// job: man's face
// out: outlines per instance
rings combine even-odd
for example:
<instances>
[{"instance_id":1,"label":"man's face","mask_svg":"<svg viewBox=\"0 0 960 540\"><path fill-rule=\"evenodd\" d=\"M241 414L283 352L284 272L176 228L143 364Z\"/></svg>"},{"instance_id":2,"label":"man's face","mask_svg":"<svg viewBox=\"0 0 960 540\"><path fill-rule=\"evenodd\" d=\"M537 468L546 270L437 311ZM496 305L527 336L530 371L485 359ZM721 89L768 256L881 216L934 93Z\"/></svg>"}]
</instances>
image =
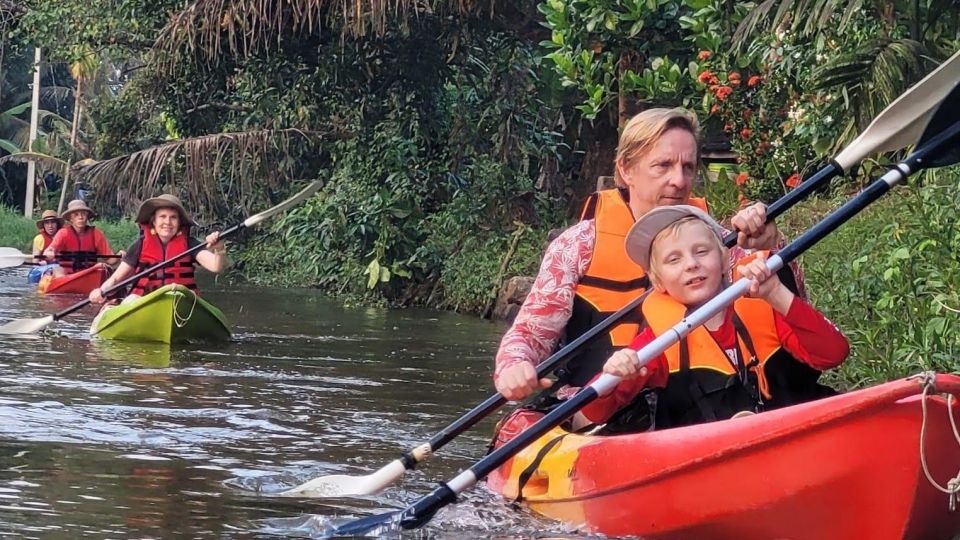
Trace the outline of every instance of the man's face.
<instances>
[{"instance_id":1,"label":"man's face","mask_svg":"<svg viewBox=\"0 0 960 540\"><path fill-rule=\"evenodd\" d=\"M658 206L687 204L697 172L697 153L696 140L690 132L681 128L672 128L664 133L654 146L646 153L628 163L618 163L621 175L630 192L631 206L641 210L641 214L633 217L638 218L644 213Z\"/></svg>"}]
</instances>

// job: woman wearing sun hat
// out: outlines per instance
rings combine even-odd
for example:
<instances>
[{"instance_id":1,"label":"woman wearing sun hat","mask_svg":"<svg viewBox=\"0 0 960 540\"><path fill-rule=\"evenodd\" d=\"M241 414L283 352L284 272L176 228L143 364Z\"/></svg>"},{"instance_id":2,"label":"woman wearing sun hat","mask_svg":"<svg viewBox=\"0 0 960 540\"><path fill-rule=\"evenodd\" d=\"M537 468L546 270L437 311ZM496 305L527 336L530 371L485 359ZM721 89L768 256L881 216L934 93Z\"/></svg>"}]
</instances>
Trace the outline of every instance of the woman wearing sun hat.
<instances>
[{"instance_id":1,"label":"woman wearing sun hat","mask_svg":"<svg viewBox=\"0 0 960 540\"><path fill-rule=\"evenodd\" d=\"M101 287L91 291L89 298L93 303L104 302L103 292L135 273L140 272L160 262L171 258L201 244L189 234L193 221L176 196L165 194L143 201L138 211L137 220L142 234L128 249L120 265L111 277L105 281ZM225 244L219 240L220 232L213 232L205 238L206 248L192 255L182 257L171 265L138 280L125 301L137 298L167 284L177 283L197 292L193 265L198 264L211 272L218 273L228 266Z\"/></svg>"},{"instance_id":2,"label":"woman wearing sun hat","mask_svg":"<svg viewBox=\"0 0 960 540\"><path fill-rule=\"evenodd\" d=\"M55 210L45 210L42 214L40 219L36 223L39 232L33 240L32 246L33 262L39 264L43 265L48 262L43 257L43 251L47 249L52 242L54 237L63 224L63 221Z\"/></svg>"},{"instance_id":3,"label":"woman wearing sun hat","mask_svg":"<svg viewBox=\"0 0 960 540\"><path fill-rule=\"evenodd\" d=\"M49 260L56 259L61 267L54 270L54 276L68 275L85 269L97 264L98 255L110 254L114 252L101 230L89 224L98 215L81 200L71 200L66 209L60 216L68 225L61 228L54 237L51 243L43 252L44 256ZM111 258L104 261L110 264L116 264L120 258ZM120 256L124 255L121 250Z\"/></svg>"}]
</instances>

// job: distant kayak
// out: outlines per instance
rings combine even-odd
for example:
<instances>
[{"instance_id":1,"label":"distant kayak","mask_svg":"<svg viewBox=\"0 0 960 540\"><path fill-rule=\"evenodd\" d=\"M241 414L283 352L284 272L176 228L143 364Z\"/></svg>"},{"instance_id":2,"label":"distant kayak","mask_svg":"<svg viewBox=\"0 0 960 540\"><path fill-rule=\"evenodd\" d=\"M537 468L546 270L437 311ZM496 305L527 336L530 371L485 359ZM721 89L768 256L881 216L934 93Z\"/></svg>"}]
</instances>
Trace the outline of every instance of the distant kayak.
<instances>
[{"instance_id":1,"label":"distant kayak","mask_svg":"<svg viewBox=\"0 0 960 540\"><path fill-rule=\"evenodd\" d=\"M91 334L98 338L128 341L179 343L198 341L227 341L232 336L229 327L221 311L182 285L172 284L162 287L138 299L110 308L94 321Z\"/></svg>"},{"instance_id":2,"label":"distant kayak","mask_svg":"<svg viewBox=\"0 0 960 540\"><path fill-rule=\"evenodd\" d=\"M94 289L100 286L109 276L112 271L109 266L99 263L91 267L72 274L56 277L46 273L39 281L37 291L42 294L78 294L87 295Z\"/></svg>"},{"instance_id":3,"label":"distant kayak","mask_svg":"<svg viewBox=\"0 0 960 540\"><path fill-rule=\"evenodd\" d=\"M847 539L851 538L932 540L956 538L960 531L960 506L952 511L948 495L934 486L933 481L945 488L960 471L960 440L951 426L951 417L960 417L955 396L950 404L941 394L960 395L960 378L949 374L905 379L808 403L741 418L638 434L591 436L554 429L488 476L488 488L512 500L516 499L521 476L525 478L522 502L537 513L610 536L630 535L650 539ZM506 424L500 438L509 438L524 427ZM928 479L921 465L921 451L931 474Z\"/></svg>"}]
</instances>

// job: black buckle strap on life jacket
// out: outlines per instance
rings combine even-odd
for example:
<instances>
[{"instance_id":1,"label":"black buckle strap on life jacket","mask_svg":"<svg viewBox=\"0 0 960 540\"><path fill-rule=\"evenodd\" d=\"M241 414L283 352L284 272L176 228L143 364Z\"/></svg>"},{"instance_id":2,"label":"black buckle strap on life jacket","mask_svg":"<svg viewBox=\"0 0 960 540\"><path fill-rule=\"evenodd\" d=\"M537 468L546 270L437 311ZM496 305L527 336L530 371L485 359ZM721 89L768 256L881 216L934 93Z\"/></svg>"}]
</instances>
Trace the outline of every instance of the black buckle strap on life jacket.
<instances>
[{"instance_id":1,"label":"black buckle strap on life jacket","mask_svg":"<svg viewBox=\"0 0 960 540\"><path fill-rule=\"evenodd\" d=\"M755 402L757 409L755 412L762 412L764 405L763 398L757 384L753 383L757 376L751 377L753 368L759 366L759 359L749 333L744 324L735 311L732 316L732 320L736 334L743 342L751 356L750 360L745 363L741 357L739 347L736 349L739 362L738 370L740 373L740 379L745 388Z\"/></svg>"},{"instance_id":2,"label":"black buckle strap on life jacket","mask_svg":"<svg viewBox=\"0 0 960 540\"><path fill-rule=\"evenodd\" d=\"M562 441L569 433L564 433L547 442L537 453L533 460L521 473L518 477L518 483L517 496L510 504L519 505L523 500L523 489L532 477L548 453Z\"/></svg>"},{"instance_id":3,"label":"black buckle strap on life jacket","mask_svg":"<svg viewBox=\"0 0 960 540\"><path fill-rule=\"evenodd\" d=\"M646 276L626 281L613 280L594 276L584 275L579 279L579 284L619 292L636 290L637 289L648 289L650 286L650 279Z\"/></svg>"}]
</instances>

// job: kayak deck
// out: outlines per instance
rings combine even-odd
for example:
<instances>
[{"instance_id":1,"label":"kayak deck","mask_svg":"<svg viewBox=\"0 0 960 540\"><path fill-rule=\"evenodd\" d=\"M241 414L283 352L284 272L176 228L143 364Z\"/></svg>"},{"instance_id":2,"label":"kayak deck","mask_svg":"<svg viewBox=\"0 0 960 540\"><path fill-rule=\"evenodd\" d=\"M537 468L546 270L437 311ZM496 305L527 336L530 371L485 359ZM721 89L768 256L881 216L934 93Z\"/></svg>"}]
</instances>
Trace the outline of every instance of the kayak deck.
<instances>
[{"instance_id":1,"label":"kayak deck","mask_svg":"<svg viewBox=\"0 0 960 540\"><path fill-rule=\"evenodd\" d=\"M172 284L162 287L144 296L108 309L94 322L90 333L99 338L128 341L179 343L198 341L228 341L231 335L228 324L220 310L182 285Z\"/></svg>"}]
</instances>

